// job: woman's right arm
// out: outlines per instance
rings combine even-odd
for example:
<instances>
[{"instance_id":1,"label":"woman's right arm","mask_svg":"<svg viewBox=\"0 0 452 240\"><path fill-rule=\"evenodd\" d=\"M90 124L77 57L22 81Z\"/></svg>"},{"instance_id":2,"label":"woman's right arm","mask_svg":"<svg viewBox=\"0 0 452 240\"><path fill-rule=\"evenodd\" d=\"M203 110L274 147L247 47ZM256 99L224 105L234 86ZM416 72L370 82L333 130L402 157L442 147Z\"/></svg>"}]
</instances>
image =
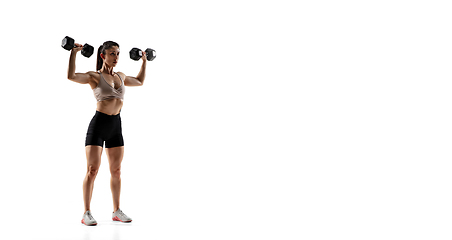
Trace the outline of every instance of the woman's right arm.
<instances>
[{"instance_id":1,"label":"woman's right arm","mask_svg":"<svg viewBox=\"0 0 452 240\"><path fill-rule=\"evenodd\" d=\"M87 84L91 78L91 74L87 73L75 73L75 62L77 53L82 49L83 45L75 43L76 47L71 50L70 58L69 60L68 73L67 78L72 81L83 84Z\"/></svg>"}]
</instances>

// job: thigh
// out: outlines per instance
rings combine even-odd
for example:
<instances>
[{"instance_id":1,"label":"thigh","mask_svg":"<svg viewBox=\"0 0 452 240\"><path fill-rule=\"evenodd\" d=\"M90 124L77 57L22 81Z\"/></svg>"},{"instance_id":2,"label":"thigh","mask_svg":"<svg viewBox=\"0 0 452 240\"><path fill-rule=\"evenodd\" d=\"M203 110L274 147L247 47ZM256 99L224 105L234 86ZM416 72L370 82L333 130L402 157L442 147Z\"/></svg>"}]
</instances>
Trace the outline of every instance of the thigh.
<instances>
[{"instance_id":1,"label":"thigh","mask_svg":"<svg viewBox=\"0 0 452 240\"><path fill-rule=\"evenodd\" d=\"M90 166L95 167L93 168L98 169L100 165L101 161L101 157L103 148L101 146L89 145L85 147L85 148L87 160L87 166L89 171Z\"/></svg>"},{"instance_id":2,"label":"thigh","mask_svg":"<svg viewBox=\"0 0 452 240\"><path fill-rule=\"evenodd\" d=\"M124 153L124 146L122 146L118 147L106 148L106 152L109 162L110 167L110 171L115 171L120 169Z\"/></svg>"},{"instance_id":3,"label":"thigh","mask_svg":"<svg viewBox=\"0 0 452 240\"><path fill-rule=\"evenodd\" d=\"M107 124L104 118L100 113L96 112L95 116L92 119L88 127L88 130L86 136L85 142L85 146L91 145L95 145L103 147L104 140L105 138L106 126Z\"/></svg>"},{"instance_id":4,"label":"thigh","mask_svg":"<svg viewBox=\"0 0 452 240\"><path fill-rule=\"evenodd\" d=\"M103 139L100 135L101 134L97 134L89 132L88 132L85 139L85 145L86 147L92 145L94 145L102 148L104 144L104 140Z\"/></svg>"},{"instance_id":5,"label":"thigh","mask_svg":"<svg viewBox=\"0 0 452 240\"><path fill-rule=\"evenodd\" d=\"M120 132L117 134L105 141L105 145L106 149L108 149L118 147L124 146L124 142L123 137L121 132Z\"/></svg>"},{"instance_id":6,"label":"thigh","mask_svg":"<svg viewBox=\"0 0 452 240\"><path fill-rule=\"evenodd\" d=\"M112 148L124 146L124 142L122 134L121 120L119 115L115 115L117 116L112 117L110 122L111 126L109 130L108 138L106 139L105 140L105 147L108 148Z\"/></svg>"}]
</instances>

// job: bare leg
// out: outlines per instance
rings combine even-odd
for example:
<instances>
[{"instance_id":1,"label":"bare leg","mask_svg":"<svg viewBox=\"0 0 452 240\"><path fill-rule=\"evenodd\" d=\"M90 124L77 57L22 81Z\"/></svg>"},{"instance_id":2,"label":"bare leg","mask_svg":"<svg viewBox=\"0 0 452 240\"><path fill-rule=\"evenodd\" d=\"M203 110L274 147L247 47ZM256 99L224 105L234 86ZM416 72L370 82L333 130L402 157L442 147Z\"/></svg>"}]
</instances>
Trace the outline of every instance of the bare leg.
<instances>
[{"instance_id":1,"label":"bare leg","mask_svg":"<svg viewBox=\"0 0 452 240\"><path fill-rule=\"evenodd\" d=\"M109 160L111 177L110 185L112 193L113 201L113 208L114 212L118 210L119 208L120 202L121 180L120 176L121 174L121 163L123 158L124 152L124 146L120 146L122 147L106 148L106 152Z\"/></svg>"},{"instance_id":2,"label":"bare leg","mask_svg":"<svg viewBox=\"0 0 452 240\"><path fill-rule=\"evenodd\" d=\"M87 172L85 178L83 182L83 193L84 205L85 209L84 213L88 210L90 210L90 204L94 185L94 181L97 175L98 170L100 166L101 161L102 147L100 146L89 145L85 147L87 160Z\"/></svg>"}]
</instances>

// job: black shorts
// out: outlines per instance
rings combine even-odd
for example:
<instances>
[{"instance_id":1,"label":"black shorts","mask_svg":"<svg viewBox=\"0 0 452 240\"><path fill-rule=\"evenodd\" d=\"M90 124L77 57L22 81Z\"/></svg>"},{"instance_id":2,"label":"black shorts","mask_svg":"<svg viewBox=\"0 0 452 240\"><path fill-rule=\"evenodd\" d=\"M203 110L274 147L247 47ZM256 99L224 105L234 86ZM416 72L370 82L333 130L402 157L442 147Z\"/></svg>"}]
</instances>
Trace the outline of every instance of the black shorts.
<instances>
[{"instance_id":1,"label":"black shorts","mask_svg":"<svg viewBox=\"0 0 452 240\"><path fill-rule=\"evenodd\" d=\"M98 111L96 113L92 119L89 125L87 133L85 142L85 146L90 145L95 145L103 147L105 140L105 147L108 148L116 147L120 146L124 146L124 143L122 133L121 121L120 114L114 115L108 115Z\"/></svg>"}]
</instances>

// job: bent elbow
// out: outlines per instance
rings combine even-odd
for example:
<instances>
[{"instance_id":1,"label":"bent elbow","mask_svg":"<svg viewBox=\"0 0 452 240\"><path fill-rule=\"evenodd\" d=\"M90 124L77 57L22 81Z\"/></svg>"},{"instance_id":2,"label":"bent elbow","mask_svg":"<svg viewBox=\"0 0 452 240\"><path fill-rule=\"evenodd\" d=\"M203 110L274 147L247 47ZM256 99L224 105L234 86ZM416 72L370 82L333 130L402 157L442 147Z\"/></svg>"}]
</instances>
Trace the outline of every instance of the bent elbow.
<instances>
[{"instance_id":1,"label":"bent elbow","mask_svg":"<svg viewBox=\"0 0 452 240\"><path fill-rule=\"evenodd\" d=\"M75 78L75 74L68 74L67 77L67 79L73 81Z\"/></svg>"},{"instance_id":2,"label":"bent elbow","mask_svg":"<svg viewBox=\"0 0 452 240\"><path fill-rule=\"evenodd\" d=\"M144 79L141 79L137 78L136 81L135 85L138 86L142 86L144 82Z\"/></svg>"}]
</instances>

